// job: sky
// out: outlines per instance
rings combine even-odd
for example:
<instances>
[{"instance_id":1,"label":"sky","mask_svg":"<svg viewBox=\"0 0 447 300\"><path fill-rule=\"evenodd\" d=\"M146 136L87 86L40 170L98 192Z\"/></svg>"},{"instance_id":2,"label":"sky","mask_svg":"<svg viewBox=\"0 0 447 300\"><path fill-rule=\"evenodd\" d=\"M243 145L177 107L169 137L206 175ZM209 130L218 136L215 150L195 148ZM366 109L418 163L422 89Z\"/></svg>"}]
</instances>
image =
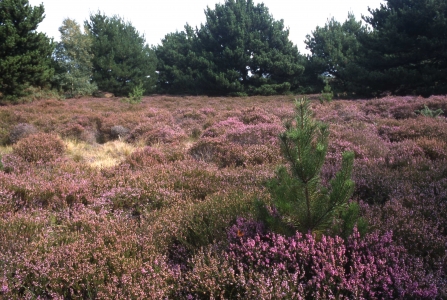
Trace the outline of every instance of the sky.
<instances>
[{"instance_id":1,"label":"sky","mask_svg":"<svg viewBox=\"0 0 447 300\"><path fill-rule=\"evenodd\" d=\"M206 22L204 11L207 7L214 8L216 3L224 3L225 0L116 0L29 0L30 5L35 6L43 3L45 10L45 19L39 25L37 30L45 33L56 40L60 40L60 35L58 29L66 18L75 19L80 25L89 18L90 14L94 14L99 11L108 16L118 15L131 23L145 38L148 45L159 45L166 34L183 30L185 24L187 23L194 27ZM343 0L339 1L331 0L265 0L261 1L255 0L255 4L263 2L275 20L283 19L285 25L290 31L289 38L298 48L301 53L307 53L304 42L306 35L311 33L318 26L323 27L328 19L334 18L341 23L347 19L348 12L352 12L358 20L363 15L369 15L368 8L379 8L381 3L386 3L380 0Z\"/></svg>"}]
</instances>

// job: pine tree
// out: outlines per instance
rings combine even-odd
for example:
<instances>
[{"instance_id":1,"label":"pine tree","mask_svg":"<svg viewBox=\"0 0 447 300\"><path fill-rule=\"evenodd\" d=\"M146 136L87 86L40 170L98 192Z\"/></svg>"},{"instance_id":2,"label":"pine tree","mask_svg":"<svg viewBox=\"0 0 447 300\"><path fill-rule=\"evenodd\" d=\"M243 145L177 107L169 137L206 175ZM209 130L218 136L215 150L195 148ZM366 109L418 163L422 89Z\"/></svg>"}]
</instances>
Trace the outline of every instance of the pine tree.
<instances>
[{"instance_id":1,"label":"pine tree","mask_svg":"<svg viewBox=\"0 0 447 300\"><path fill-rule=\"evenodd\" d=\"M229 95L264 94L262 95L281 94L296 89L300 83L300 77L303 72L305 59L289 39L289 30L284 28L284 22L275 20L263 4L254 4L253 0L228 0L223 4L216 4L214 9L209 8L205 9L206 23L194 30L188 26L184 27L187 31L168 35L161 46L156 49L159 55L160 83L175 91L183 90L195 93ZM173 52L178 49L178 53Z\"/></svg>"},{"instance_id":2,"label":"pine tree","mask_svg":"<svg viewBox=\"0 0 447 300\"><path fill-rule=\"evenodd\" d=\"M289 230L298 230L302 232L325 233L332 227L332 232L343 235L347 235L354 225L350 220L358 218L358 209L355 203L348 202L353 193L354 183L351 178L354 156L354 152L347 152L343 153L341 169L330 182L330 188L324 187L321 182L320 174L327 153L329 129L327 124L317 122L313 119L309 101L304 98L296 101L296 117L293 123L287 125L287 130L280 135L283 153L289 163L289 167L283 166L279 167L275 178L270 181L268 186L272 196L274 207L277 211L277 217L263 213L264 217L269 225L275 230L285 232Z\"/></svg>"},{"instance_id":3,"label":"pine tree","mask_svg":"<svg viewBox=\"0 0 447 300\"><path fill-rule=\"evenodd\" d=\"M371 15L363 18L372 27L372 33L360 40L366 52L361 64L367 76L359 77L357 81L363 81L365 86L374 93L390 92L394 94L417 94L426 95L447 93L447 80L445 79L447 72L447 2L443 0L388 0L379 9L369 10Z\"/></svg>"},{"instance_id":4,"label":"pine tree","mask_svg":"<svg viewBox=\"0 0 447 300\"><path fill-rule=\"evenodd\" d=\"M49 84L54 72L51 66L51 57L54 47L51 40L44 34L36 32L38 25L44 18L44 9L43 5L32 7L27 0L2 0L0 3L0 92L4 98L14 101L19 97L27 95L29 92L27 89L32 86L39 87L43 87Z\"/></svg>"},{"instance_id":5,"label":"pine tree","mask_svg":"<svg viewBox=\"0 0 447 300\"><path fill-rule=\"evenodd\" d=\"M88 34L87 29L82 33L79 25L76 21L69 19L65 19L59 30L61 34L61 42L57 43L54 55L56 62L56 74L54 79L58 87L64 91L67 96L72 97L90 95L97 90L97 86L91 80L93 64L92 65L93 54L91 53L92 39Z\"/></svg>"},{"instance_id":6,"label":"pine tree","mask_svg":"<svg viewBox=\"0 0 447 300\"><path fill-rule=\"evenodd\" d=\"M359 38L364 35L368 34L366 27L361 22L356 20L354 15L348 13L348 19L343 23L338 22L333 18L326 23L324 27L317 27L311 34L306 36L306 48L312 52L309 58L309 68L305 70L306 76L311 76L309 83L318 87L317 91L321 90L326 82L320 78L322 74L331 75L331 85L336 92L343 93L362 92L363 86L358 87L352 84L352 77L356 79L363 70L358 65L358 60L364 50L360 42Z\"/></svg>"},{"instance_id":7,"label":"pine tree","mask_svg":"<svg viewBox=\"0 0 447 300\"><path fill-rule=\"evenodd\" d=\"M184 31L167 34L160 45L155 48L155 52L158 60L157 71L159 72L158 81L159 92L173 94L198 94L202 92L199 82L201 77L200 69L206 67L200 65L200 60L197 56L196 47L197 49L197 37L193 28L187 24Z\"/></svg>"},{"instance_id":8,"label":"pine tree","mask_svg":"<svg viewBox=\"0 0 447 300\"><path fill-rule=\"evenodd\" d=\"M202 25L198 33L203 57L212 62L212 67L207 69L207 85L213 91L219 91L223 93L238 93L243 92L251 94L280 94L296 88L299 84L298 80L304 69L301 55L289 39L289 30L285 29L283 20L277 21L273 17L263 3L255 5L252 0L228 0L223 4L216 4L214 10L208 8L205 12L207 23Z\"/></svg>"},{"instance_id":9,"label":"pine tree","mask_svg":"<svg viewBox=\"0 0 447 300\"><path fill-rule=\"evenodd\" d=\"M97 84L99 89L110 92L120 96L127 96L135 88L141 85L147 93L153 91L156 83L157 77L155 72L157 61L154 51L146 44L145 40L133 26L130 22L126 22L118 16L108 17L100 13L90 16L90 20L85 22L86 27L87 27L92 38L92 52L94 56L92 60L93 66L93 81Z\"/></svg>"}]
</instances>

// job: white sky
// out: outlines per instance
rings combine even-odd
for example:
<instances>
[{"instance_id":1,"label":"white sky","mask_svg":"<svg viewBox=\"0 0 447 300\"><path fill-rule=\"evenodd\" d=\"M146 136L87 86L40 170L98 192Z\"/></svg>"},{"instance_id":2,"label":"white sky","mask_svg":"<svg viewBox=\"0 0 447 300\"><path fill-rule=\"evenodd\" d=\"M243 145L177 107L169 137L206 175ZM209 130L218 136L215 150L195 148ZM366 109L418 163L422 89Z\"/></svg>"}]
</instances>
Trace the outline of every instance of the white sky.
<instances>
[{"instance_id":1,"label":"white sky","mask_svg":"<svg viewBox=\"0 0 447 300\"><path fill-rule=\"evenodd\" d=\"M58 29L65 18L75 19L79 24L83 24L90 14L95 13L99 10L107 16L118 15L131 23L139 32L145 36L146 42L150 45L160 44L162 38L167 34L177 30L181 31L187 22L194 27L198 26L206 21L204 11L208 5L213 10L216 3L224 3L225 0L118 0L28 0L32 7L44 3L46 19L38 26L38 30L43 32L59 41L60 37ZM285 26L290 28L289 39L296 45L301 53L307 53L304 42L306 35L311 33L317 26L323 26L332 17L341 22L345 21L349 12L353 12L358 20L363 15L368 15L367 7L377 8L385 1L377 0L343 0L339 1L331 0L255 0L255 3L264 3L275 20L283 19Z\"/></svg>"}]
</instances>

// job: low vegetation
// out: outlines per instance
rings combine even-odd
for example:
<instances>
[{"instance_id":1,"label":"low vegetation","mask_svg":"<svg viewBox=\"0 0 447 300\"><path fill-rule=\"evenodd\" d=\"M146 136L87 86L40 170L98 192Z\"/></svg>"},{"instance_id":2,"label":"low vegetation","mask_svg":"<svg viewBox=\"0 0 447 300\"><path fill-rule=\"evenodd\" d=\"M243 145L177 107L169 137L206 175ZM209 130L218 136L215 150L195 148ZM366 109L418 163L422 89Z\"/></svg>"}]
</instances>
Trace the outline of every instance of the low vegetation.
<instances>
[{"instance_id":1,"label":"low vegetation","mask_svg":"<svg viewBox=\"0 0 447 300\"><path fill-rule=\"evenodd\" d=\"M286 96L231 98L144 96L140 104L123 103L119 98L95 100L84 98L67 101L49 100L0 108L0 129L2 133L0 186L0 298L13 299L57 298L72 299L147 298L166 299L248 299L326 299L330 298L379 299L444 299L447 295L446 275L447 215L447 124L444 112L433 119L414 112L425 109L447 111L447 97L392 97L370 100L320 102L316 96L308 103L308 121L325 123L327 135L320 136L321 128L310 135L309 150L325 148L325 153L314 167L313 191L324 199L331 199L337 188L337 179L342 177L343 199L320 226L315 226L299 211L278 198L284 184L303 177L293 160L298 158L284 156L284 145L291 151L298 151L297 115L294 98ZM265 218L266 214L288 226L285 233ZM324 204L309 207L316 216ZM21 138L18 128L33 129ZM353 151L354 161L347 158L346 151ZM291 197L302 181L286 195Z\"/></svg>"}]
</instances>

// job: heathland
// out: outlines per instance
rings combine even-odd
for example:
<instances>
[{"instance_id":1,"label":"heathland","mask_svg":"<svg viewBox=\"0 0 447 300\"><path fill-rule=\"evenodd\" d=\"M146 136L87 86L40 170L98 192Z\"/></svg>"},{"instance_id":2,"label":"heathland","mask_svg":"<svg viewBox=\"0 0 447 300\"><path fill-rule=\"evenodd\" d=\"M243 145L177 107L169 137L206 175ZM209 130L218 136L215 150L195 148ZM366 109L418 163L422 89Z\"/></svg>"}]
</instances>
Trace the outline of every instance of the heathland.
<instances>
[{"instance_id":1,"label":"heathland","mask_svg":"<svg viewBox=\"0 0 447 300\"><path fill-rule=\"evenodd\" d=\"M273 216L277 212L267 183L277 176L278 165L288 165L281 152L279 136L295 116L293 96L283 96L230 98L226 97L192 97L152 96L143 98L140 104L126 103L117 98L99 99L41 100L32 103L0 107L0 298L9 299L359 299L441 299L447 297L446 273L447 217L447 97L389 97L367 100L340 100L322 103L315 98L310 102L313 118L329 126L327 153L320 175L322 185L326 187L340 168L343 151L353 151L355 156L351 177L355 185L350 202L358 203L360 220L367 225L343 237L331 232L283 234L270 230L259 216L258 203L263 202Z\"/></svg>"}]
</instances>

